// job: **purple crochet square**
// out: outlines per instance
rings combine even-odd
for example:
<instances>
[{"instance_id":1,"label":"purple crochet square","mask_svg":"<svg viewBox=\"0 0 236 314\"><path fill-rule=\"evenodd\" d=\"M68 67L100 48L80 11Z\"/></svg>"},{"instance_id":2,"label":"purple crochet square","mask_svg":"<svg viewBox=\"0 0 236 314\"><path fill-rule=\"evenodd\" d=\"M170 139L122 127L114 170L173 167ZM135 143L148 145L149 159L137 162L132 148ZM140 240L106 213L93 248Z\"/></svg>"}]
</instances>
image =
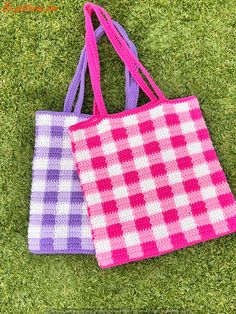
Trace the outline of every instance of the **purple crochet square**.
<instances>
[{"instance_id":1,"label":"purple crochet square","mask_svg":"<svg viewBox=\"0 0 236 314\"><path fill-rule=\"evenodd\" d=\"M49 251L51 251L49 250L53 251L53 239L51 238L43 238L41 239L40 240L40 246L44 247L45 248Z\"/></svg>"},{"instance_id":2,"label":"purple crochet square","mask_svg":"<svg viewBox=\"0 0 236 314\"><path fill-rule=\"evenodd\" d=\"M83 193L81 192L71 192L70 195L71 193L70 198L70 200L72 204L75 204L82 201L83 199Z\"/></svg>"},{"instance_id":3,"label":"purple crochet square","mask_svg":"<svg viewBox=\"0 0 236 314\"><path fill-rule=\"evenodd\" d=\"M49 157L52 158L61 159L62 155L62 149L60 148L50 148L49 151Z\"/></svg>"},{"instance_id":4,"label":"purple crochet square","mask_svg":"<svg viewBox=\"0 0 236 314\"><path fill-rule=\"evenodd\" d=\"M46 179L49 181L58 181L60 176L60 172L59 170L51 169L53 170L48 170L46 174Z\"/></svg>"},{"instance_id":5,"label":"purple crochet square","mask_svg":"<svg viewBox=\"0 0 236 314\"><path fill-rule=\"evenodd\" d=\"M34 253L39 254L53 254L57 253L66 254L94 254L94 248L91 235L89 220L79 181L79 177L76 171L73 158L71 151L71 145L68 134L68 126L83 120L85 117L77 115L73 113L51 112L45 112L36 112L35 142L35 151L33 161L32 190L31 195L28 236L29 250Z\"/></svg>"},{"instance_id":6,"label":"purple crochet square","mask_svg":"<svg viewBox=\"0 0 236 314\"><path fill-rule=\"evenodd\" d=\"M69 220L69 224L72 226L77 226L81 225L82 219L81 215L76 214L74 215L70 215Z\"/></svg>"},{"instance_id":7,"label":"purple crochet square","mask_svg":"<svg viewBox=\"0 0 236 314\"><path fill-rule=\"evenodd\" d=\"M45 192L44 198L44 202L47 203L57 203L58 195L58 193L56 192Z\"/></svg>"},{"instance_id":8,"label":"purple crochet square","mask_svg":"<svg viewBox=\"0 0 236 314\"><path fill-rule=\"evenodd\" d=\"M54 137L62 137L64 130L62 126L55 126L55 125L51 127L51 135Z\"/></svg>"},{"instance_id":9,"label":"purple crochet square","mask_svg":"<svg viewBox=\"0 0 236 314\"><path fill-rule=\"evenodd\" d=\"M51 214L45 214L44 216L43 214L42 224L45 225L54 226L55 224L55 220L56 222L55 217L55 215Z\"/></svg>"}]
</instances>

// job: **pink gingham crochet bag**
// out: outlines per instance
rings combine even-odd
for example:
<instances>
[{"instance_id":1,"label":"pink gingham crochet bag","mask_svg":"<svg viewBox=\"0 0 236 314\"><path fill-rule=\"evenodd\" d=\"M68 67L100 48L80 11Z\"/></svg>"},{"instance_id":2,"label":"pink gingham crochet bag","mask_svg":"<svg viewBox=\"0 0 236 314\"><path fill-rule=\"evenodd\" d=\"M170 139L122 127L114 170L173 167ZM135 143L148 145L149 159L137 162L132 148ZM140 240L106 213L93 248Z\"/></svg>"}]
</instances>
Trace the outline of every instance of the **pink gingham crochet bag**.
<instances>
[{"instance_id":1,"label":"pink gingham crochet bag","mask_svg":"<svg viewBox=\"0 0 236 314\"><path fill-rule=\"evenodd\" d=\"M234 198L216 154L196 97L194 96L172 100L167 99L159 89L143 66L132 53L122 38L113 26L110 17L106 11L97 5L87 3L84 8L86 23L86 46L91 80L95 98L94 113L92 117L69 128L72 147L84 194L88 207L96 256L100 267L105 268L160 255L228 234L236 231L236 206ZM113 46L139 85L151 100L147 104L130 111L114 114L108 114L103 100L100 82L99 58L91 18L92 12L95 12Z\"/></svg>"}]
</instances>

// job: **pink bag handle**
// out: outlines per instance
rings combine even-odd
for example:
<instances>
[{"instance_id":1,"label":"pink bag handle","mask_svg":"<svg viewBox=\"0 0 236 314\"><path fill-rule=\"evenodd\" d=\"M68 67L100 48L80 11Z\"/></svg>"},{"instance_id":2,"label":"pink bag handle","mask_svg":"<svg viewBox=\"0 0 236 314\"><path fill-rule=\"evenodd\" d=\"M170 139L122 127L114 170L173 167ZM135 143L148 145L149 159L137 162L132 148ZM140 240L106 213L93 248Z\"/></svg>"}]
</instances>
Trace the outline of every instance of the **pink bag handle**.
<instances>
[{"instance_id":1,"label":"pink bag handle","mask_svg":"<svg viewBox=\"0 0 236 314\"><path fill-rule=\"evenodd\" d=\"M73 112L77 114L81 114L81 110L83 105L84 100L85 88L85 80L87 69L87 59L85 46L81 53L80 59L75 73L68 90L64 103L64 112ZM127 68L125 68L125 86L126 104L125 109L128 110L135 108L137 105L139 94L139 88L136 82L132 76L129 72ZM135 45L129 38L126 32L122 26L117 22L113 20L113 23L128 45L131 49L135 56L139 56ZM98 42L104 34L101 24L95 31L96 42ZM75 102L77 94L78 95L76 104L73 111L73 105Z\"/></svg>"},{"instance_id":2,"label":"pink bag handle","mask_svg":"<svg viewBox=\"0 0 236 314\"><path fill-rule=\"evenodd\" d=\"M94 104L94 114L107 114L105 105L102 94L100 80L100 70L99 57L97 45L91 17L94 11L103 27L103 28L114 48L140 87L149 98L152 101L163 101L167 99L157 86L154 81L138 59L133 54L126 43L113 25L112 20L108 13L101 7L92 3L87 3L84 5L84 9L86 28L86 48L88 60L91 81L95 99ZM149 87L139 72L141 72L148 83L151 86Z\"/></svg>"}]
</instances>

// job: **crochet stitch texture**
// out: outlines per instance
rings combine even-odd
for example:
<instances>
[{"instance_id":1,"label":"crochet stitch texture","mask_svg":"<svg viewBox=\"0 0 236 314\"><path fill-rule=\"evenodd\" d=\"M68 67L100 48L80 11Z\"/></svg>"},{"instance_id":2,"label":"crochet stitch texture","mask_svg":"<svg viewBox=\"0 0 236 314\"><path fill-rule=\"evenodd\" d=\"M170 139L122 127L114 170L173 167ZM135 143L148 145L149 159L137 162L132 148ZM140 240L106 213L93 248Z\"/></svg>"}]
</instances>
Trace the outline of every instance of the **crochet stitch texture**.
<instances>
[{"instance_id":1,"label":"crochet stitch texture","mask_svg":"<svg viewBox=\"0 0 236 314\"><path fill-rule=\"evenodd\" d=\"M94 249L92 241L91 233L87 211L80 185L79 178L76 172L70 147L70 142L67 130L68 126L88 118L88 115L81 114L81 109L83 104L85 84L85 76L87 68L87 60L85 48L81 52L80 59L74 76L67 93L64 104L64 112L50 112L42 111L36 113L35 148L33 163L33 172L28 233L28 240L29 250L34 253L41 254L45 253L50 254L60 253L69 254L84 254L94 253ZM126 110L136 107L139 93L139 88L126 67L125 69ZM132 51L137 57L137 51L135 46L119 23L111 21L127 43ZM95 32L97 42L104 33L103 29L100 25ZM78 96L75 106L72 105L75 101L77 92Z\"/></svg>"},{"instance_id":2,"label":"crochet stitch texture","mask_svg":"<svg viewBox=\"0 0 236 314\"><path fill-rule=\"evenodd\" d=\"M29 226L28 233L29 248L32 253L66 253L70 254L81 253L94 253L94 247L92 242L90 226L87 211L79 182L79 178L71 154L71 147L68 135L68 126L72 124L86 119L87 117L82 118L73 113L55 113L54 112L36 112L35 150L33 162L33 176L31 194Z\"/></svg>"},{"instance_id":3,"label":"crochet stitch texture","mask_svg":"<svg viewBox=\"0 0 236 314\"><path fill-rule=\"evenodd\" d=\"M85 197L88 207L96 255L100 267L104 268L122 264L133 261L160 255L201 242L219 237L236 231L236 207L234 197L231 192L213 146L196 97L192 96L184 99L172 100L157 104L152 102L127 113L110 115L81 123L69 128L73 151L80 177Z\"/></svg>"}]
</instances>

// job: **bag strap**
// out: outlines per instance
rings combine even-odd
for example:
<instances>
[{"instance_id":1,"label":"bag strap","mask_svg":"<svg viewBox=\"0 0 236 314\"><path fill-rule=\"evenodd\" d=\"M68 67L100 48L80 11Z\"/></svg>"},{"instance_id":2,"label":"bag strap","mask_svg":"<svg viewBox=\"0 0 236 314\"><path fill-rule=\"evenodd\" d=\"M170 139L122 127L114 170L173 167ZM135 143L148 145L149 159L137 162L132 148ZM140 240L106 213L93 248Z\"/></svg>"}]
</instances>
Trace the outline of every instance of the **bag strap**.
<instances>
[{"instance_id":1,"label":"bag strap","mask_svg":"<svg viewBox=\"0 0 236 314\"><path fill-rule=\"evenodd\" d=\"M74 113L80 114L82 107L84 99L85 87L85 79L87 68L87 59L85 46L81 53L80 59L75 73L68 90L64 103L64 112L72 112L73 104L75 100L78 88L79 87L78 95L76 104L74 108ZM137 105L139 94L139 88L136 82L133 78L129 72L127 68L125 68L125 84L126 106L126 110L134 109ZM126 32L122 26L116 21L112 21L113 24L122 36L127 43L130 48L135 55L138 56L137 50L135 45L129 38ZM98 42L105 33L102 26L99 26L95 32L96 41Z\"/></svg>"},{"instance_id":2,"label":"bag strap","mask_svg":"<svg viewBox=\"0 0 236 314\"><path fill-rule=\"evenodd\" d=\"M165 96L155 83L155 82L141 63L133 54L112 23L111 17L109 15L104 9L99 6L92 3L87 3L84 5L84 9L86 28L86 48L91 80L94 93L94 114L102 114L106 115L107 113L102 94L100 80L100 68L98 51L91 17L94 12L103 27L103 28L106 33L108 38L116 51L140 87L149 98L152 101L162 101L167 100Z\"/></svg>"}]
</instances>

